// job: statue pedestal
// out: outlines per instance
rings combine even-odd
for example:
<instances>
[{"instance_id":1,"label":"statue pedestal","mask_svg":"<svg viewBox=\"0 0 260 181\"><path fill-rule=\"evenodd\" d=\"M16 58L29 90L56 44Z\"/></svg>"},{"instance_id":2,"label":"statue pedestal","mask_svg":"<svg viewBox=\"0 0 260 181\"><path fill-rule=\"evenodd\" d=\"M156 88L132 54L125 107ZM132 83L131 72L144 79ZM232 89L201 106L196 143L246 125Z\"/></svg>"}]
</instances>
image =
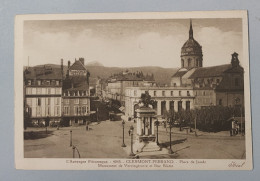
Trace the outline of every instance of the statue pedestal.
<instances>
[{"instance_id":1,"label":"statue pedestal","mask_svg":"<svg viewBox=\"0 0 260 181\"><path fill-rule=\"evenodd\" d=\"M160 148L156 143L156 137L154 131L154 126L156 118L155 117L155 110L149 107L140 107L140 108L136 110L137 116L137 135L136 140L134 146L135 151L137 152L152 151L156 151L160 150Z\"/></svg>"}]
</instances>

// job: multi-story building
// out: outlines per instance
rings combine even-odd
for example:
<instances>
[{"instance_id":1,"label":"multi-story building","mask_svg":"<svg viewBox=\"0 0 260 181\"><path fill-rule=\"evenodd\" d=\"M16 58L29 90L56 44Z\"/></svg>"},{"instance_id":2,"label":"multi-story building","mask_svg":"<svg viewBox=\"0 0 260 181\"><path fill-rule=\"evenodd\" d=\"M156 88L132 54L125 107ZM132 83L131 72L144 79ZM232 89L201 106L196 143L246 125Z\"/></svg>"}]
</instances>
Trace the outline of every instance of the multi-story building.
<instances>
[{"instance_id":1,"label":"multi-story building","mask_svg":"<svg viewBox=\"0 0 260 181\"><path fill-rule=\"evenodd\" d=\"M125 104L125 91L126 87L132 87L149 86L147 85L152 86L154 83L154 79L152 75L145 76L141 73L131 73L127 71L126 71L113 76L108 80L108 83L106 89L106 94L107 98L115 100L118 100L121 104L123 107Z\"/></svg>"},{"instance_id":2,"label":"multi-story building","mask_svg":"<svg viewBox=\"0 0 260 181\"><path fill-rule=\"evenodd\" d=\"M26 112L30 113L29 117L30 123L39 125L41 124L45 125L47 120L50 125L61 120L61 110L62 96L61 98L62 92L62 69L58 68L53 68L49 66L41 66L37 67L32 67L34 68L28 67L24 72L24 100Z\"/></svg>"},{"instance_id":3,"label":"multi-story building","mask_svg":"<svg viewBox=\"0 0 260 181\"><path fill-rule=\"evenodd\" d=\"M62 95L63 101L63 118L65 122L69 125L81 124L85 124L88 119L89 119L90 113L90 100L89 81L89 77L90 75L84 65L84 60L83 58L79 58L79 60L75 60L74 64L70 66L70 60L68 63L68 68L67 72L66 77L63 83Z\"/></svg>"},{"instance_id":4,"label":"multi-story building","mask_svg":"<svg viewBox=\"0 0 260 181\"><path fill-rule=\"evenodd\" d=\"M178 87L182 87L189 86L193 87L194 94L195 98L194 103L194 107L201 108L199 107L217 105L226 106L243 105L244 99L244 93L243 68L239 65L238 54L233 52L232 56L231 63L229 64L207 67L203 67L202 60L203 55L202 52L202 48L198 42L194 39L193 34L192 24L190 23L189 38L184 44L181 50L181 63L182 67L172 76L171 82L171 86Z\"/></svg>"},{"instance_id":5,"label":"multi-story building","mask_svg":"<svg viewBox=\"0 0 260 181\"><path fill-rule=\"evenodd\" d=\"M130 117L135 117L136 113L135 111L139 106L139 102L141 99L141 95L144 93L148 92L151 97L151 99L155 101L155 104L153 105L153 109L155 109L157 115L163 115L165 111L172 111L170 110L177 112L183 110L188 110L193 109L194 105L194 99L193 88L191 87L155 87L151 86L153 87L127 87L125 90L125 116Z\"/></svg>"}]
</instances>

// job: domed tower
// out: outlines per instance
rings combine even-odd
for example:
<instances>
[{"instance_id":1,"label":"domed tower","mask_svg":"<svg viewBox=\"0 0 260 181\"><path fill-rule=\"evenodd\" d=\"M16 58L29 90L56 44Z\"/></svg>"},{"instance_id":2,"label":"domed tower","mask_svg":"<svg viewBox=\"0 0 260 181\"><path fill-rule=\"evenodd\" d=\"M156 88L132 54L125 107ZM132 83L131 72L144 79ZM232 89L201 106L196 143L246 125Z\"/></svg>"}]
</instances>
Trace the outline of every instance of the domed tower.
<instances>
[{"instance_id":1,"label":"domed tower","mask_svg":"<svg viewBox=\"0 0 260 181\"><path fill-rule=\"evenodd\" d=\"M196 67L202 67L203 65L203 59L202 48L198 42L193 38L193 33L192 22L190 19L190 27L189 34L189 38L184 44L182 47L181 52L181 67L183 68L190 69Z\"/></svg>"}]
</instances>

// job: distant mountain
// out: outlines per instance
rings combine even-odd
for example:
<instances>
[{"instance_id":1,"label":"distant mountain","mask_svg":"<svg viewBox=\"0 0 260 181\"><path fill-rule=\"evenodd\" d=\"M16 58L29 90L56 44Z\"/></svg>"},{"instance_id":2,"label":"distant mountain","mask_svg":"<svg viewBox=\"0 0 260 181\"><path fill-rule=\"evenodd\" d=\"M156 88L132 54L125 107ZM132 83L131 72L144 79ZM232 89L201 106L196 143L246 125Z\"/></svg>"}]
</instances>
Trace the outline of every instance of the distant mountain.
<instances>
[{"instance_id":1,"label":"distant mountain","mask_svg":"<svg viewBox=\"0 0 260 181\"><path fill-rule=\"evenodd\" d=\"M102 66L104 65L97 61L92 61L90 62L89 62L85 65L89 67L92 66Z\"/></svg>"},{"instance_id":2,"label":"distant mountain","mask_svg":"<svg viewBox=\"0 0 260 181\"><path fill-rule=\"evenodd\" d=\"M118 73L124 71L128 69L130 71L128 72L133 72L142 71L144 75L149 74L154 74L155 81L159 84L161 85L165 84L170 85L171 77L178 69L179 68L165 68L154 66L133 67L124 68L120 67L106 67L99 63L100 62L95 62L91 63L91 61L89 65L89 62L86 66L87 69L90 73L90 79L95 79L99 77L102 78L107 78L116 73ZM59 68L62 66L55 64L45 64L45 65L50 66L54 68ZM64 74L65 74L67 70L67 66L65 64L64 66ZM43 65L38 65L34 67L36 67L45 66Z\"/></svg>"}]
</instances>

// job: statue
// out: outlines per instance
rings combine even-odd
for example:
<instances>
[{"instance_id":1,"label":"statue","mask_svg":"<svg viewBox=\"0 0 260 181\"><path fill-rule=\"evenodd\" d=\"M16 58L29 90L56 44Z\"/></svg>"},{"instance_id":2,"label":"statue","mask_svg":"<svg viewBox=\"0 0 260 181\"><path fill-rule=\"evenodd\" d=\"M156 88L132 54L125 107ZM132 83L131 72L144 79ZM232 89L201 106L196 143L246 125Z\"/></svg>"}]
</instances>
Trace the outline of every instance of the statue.
<instances>
[{"instance_id":1,"label":"statue","mask_svg":"<svg viewBox=\"0 0 260 181\"><path fill-rule=\"evenodd\" d=\"M151 100L151 96L149 95L148 91L146 92L142 94L141 93L141 98L140 103L143 103L144 105L144 107L149 107L149 105L152 105L156 102L153 100Z\"/></svg>"}]
</instances>

